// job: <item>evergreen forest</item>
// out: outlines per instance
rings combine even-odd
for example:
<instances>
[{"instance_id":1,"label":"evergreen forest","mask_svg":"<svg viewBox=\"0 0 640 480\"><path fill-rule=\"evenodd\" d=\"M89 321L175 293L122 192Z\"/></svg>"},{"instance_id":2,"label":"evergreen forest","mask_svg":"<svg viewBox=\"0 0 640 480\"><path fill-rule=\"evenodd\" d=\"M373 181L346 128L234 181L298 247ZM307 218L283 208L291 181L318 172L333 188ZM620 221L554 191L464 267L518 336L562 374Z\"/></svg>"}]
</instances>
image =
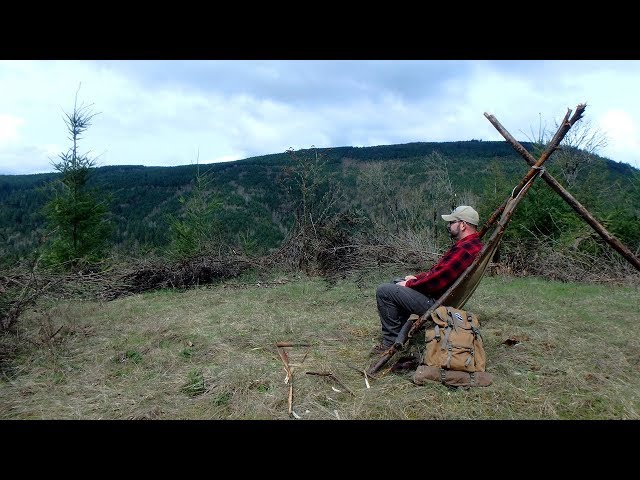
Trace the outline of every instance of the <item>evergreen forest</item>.
<instances>
[{"instance_id":1,"label":"evergreen forest","mask_svg":"<svg viewBox=\"0 0 640 480\"><path fill-rule=\"evenodd\" d=\"M130 257L167 253L172 237L172 223L186 216L188 203L197 194L204 195L216 206L205 213L194 212L198 222L210 225L210 245L225 246L237 253L253 256L266 254L279 248L299 222L305 218L316 225L333 221L334 235L352 236L361 231L374 236L428 235L436 244L446 240L446 232L439 215L448 212L458 204L472 204L480 213L482 223L497 208L530 167L507 142L467 141L435 143L424 142L370 147L313 148L261 156L226 163L169 167L107 166L92 168L87 183L106 207L110 231L107 244L111 253L125 252ZM632 166L578 151L572 153L580 161L566 162L558 152L544 166L612 233L636 253L640 246L640 171ZM34 254L47 240L44 206L53 194L53 186L60 173L0 176L0 229L2 266L9 266ZM597 237L563 200L542 181L537 181L515 214L505 240L529 243L544 240L595 254L603 248ZM529 152L536 152L534 143L522 143Z\"/></svg>"}]
</instances>

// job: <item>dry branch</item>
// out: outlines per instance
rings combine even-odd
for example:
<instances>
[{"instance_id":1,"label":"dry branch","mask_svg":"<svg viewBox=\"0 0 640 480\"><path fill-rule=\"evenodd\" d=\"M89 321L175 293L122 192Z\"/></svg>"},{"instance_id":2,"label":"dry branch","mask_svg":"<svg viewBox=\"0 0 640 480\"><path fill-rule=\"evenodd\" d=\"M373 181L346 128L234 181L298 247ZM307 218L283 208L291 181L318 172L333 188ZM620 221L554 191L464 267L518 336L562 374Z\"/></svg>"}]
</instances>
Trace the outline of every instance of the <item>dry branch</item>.
<instances>
[{"instance_id":1,"label":"dry branch","mask_svg":"<svg viewBox=\"0 0 640 480\"><path fill-rule=\"evenodd\" d=\"M292 407L293 389L293 385L292 382L289 386L288 405L288 414L291 415L292 413Z\"/></svg>"},{"instance_id":2,"label":"dry branch","mask_svg":"<svg viewBox=\"0 0 640 480\"><path fill-rule=\"evenodd\" d=\"M279 355L282 360L287 374L286 383L292 379L292 372L289 365L287 352L282 348L278 346L277 350Z\"/></svg>"},{"instance_id":3,"label":"dry branch","mask_svg":"<svg viewBox=\"0 0 640 480\"><path fill-rule=\"evenodd\" d=\"M628 248L612 235L565 189L560 185L552 175L544 171L541 176L551 187L555 191L602 237L601 238L633 265L636 269L640 270L640 260ZM506 131L494 116L485 113L485 115L494 126L503 136L521 155L530 166L536 165L536 161L532 155L516 140ZM576 120L567 121L567 117L564 118L563 127L568 124L567 130ZM587 105L582 104L577 107L576 114L581 113Z\"/></svg>"},{"instance_id":4,"label":"dry branch","mask_svg":"<svg viewBox=\"0 0 640 480\"><path fill-rule=\"evenodd\" d=\"M291 416L293 412L292 408L293 390L293 373L289 365L288 357L287 353L282 346L278 346L277 349L279 355L283 362L285 370L287 374L285 381L285 385L287 383L289 384L288 397L288 414ZM288 343L286 342L278 342L277 346L281 343Z\"/></svg>"},{"instance_id":5,"label":"dry branch","mask_svg":"<svg viewBox=\"0 0 640 480\"><path fill-rule=\"evenodd\" d=\"M369 373L364 369L360 367L357 367L353 365L349 364L347 364L348 367L356 371L365 378L366 381L369 378L376 380L380 378L379 376Z\"/></svg>"},{"instance_id":6,"label":"dry branch","mask_svg":"<svg viewBox=\"0 0 640 480\"><path fill-rule=\"evenodd\" d=\"M341 386L349 393L353 396L355 396L355 394L339 379L332 373L330 372L311 372L307 371L309 372L304 372L309 375L324 376L328 377L332 379L338 383Z\"/></svg>"}]
</instances>

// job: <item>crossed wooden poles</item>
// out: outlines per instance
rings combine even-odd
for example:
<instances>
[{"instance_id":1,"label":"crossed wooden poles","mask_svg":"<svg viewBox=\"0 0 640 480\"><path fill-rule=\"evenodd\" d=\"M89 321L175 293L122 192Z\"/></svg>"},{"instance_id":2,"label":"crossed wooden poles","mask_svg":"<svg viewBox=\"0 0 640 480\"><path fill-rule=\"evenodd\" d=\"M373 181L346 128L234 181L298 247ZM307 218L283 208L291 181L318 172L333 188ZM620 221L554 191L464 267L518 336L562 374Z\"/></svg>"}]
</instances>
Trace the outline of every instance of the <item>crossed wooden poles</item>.
<instances>
[{"instance_id":1,"label":"crossed wooden poles","mask_svg":"<svg viewBox=\"0 0 640 480\"><path fill-rule=\"evenodd\" d=\"M399 351L414 333L418 331L434 310L441 305L449 305L461 308L474 291L498 245L514 210L537 176L541 176L603 239L640 271L640 261L630 250L614 237L567 191L547 172L542 168L542 164L557 150L561 142L573 125L582 117L587 104L579 104L573 117L569 108L557 131L537 161L498 121L494 116L486 113L484 115L513 147L527 162L531 168L505 201L490 217L480 230L478 235L482 238L490 228L495 227L491 237L474 261L442 296L421 316L416 320L406 322L392 346L380 355L379 359L366 371L370 375L375 374L393 355Z\"/></svg>"}]
</instances>

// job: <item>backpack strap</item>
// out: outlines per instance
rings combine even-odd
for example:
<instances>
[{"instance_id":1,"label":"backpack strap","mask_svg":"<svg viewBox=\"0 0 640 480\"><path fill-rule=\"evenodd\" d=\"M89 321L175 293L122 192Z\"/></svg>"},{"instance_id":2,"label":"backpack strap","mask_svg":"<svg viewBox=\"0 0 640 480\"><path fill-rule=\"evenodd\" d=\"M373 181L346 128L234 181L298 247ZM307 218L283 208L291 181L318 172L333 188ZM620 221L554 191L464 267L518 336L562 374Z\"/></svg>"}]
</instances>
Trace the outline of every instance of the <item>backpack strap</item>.
<instances>
[{"instance_id":1,"label":"backpack strap","mask_svg":"<svg viewBox=\"0 0 640 480\"><path fill-rule=\"evenodd\" d=\"M469 352L469 356L465 362L465 367L466 367L470 364L472 360L474 355L474 351L473 347L471 347Z\"/></svg>"},{"instance_id":2,"label":"backpack strap","mask_svg":"<svg viewBox=\"0 0 640 480\"><path fill-rule=\"evenodd\" d=\"M449 369L451 365L452 353L452 345L450 342L447 346L447 352L446 368L448 368Z\"/></svg>"},{"instance_id":3,"label":"backpack strap","mask_svg":"<svg viewBox=\"0 0 640 480\"><path fill-rule=\"evenodd\" d=\"M474 339L480 337L483 341L483 338L480 331L478 327L476 327L473 323L473 318L470 312L467 312L467 319L469 323L471 326L472 331L474 335Z\"/></svg>"},{"instance_id":4,"label":"backpack strap","mask_svg":"<svg viewBox=\"0 0 640 480\"><path fill-rule=\"evenodd\" d=\"M448 342L448 340L449 334L451 330L451 326L449 325L448 324L445 330L445 335L441 343L441 349L445 350Z\"/></svg>"},{"instance_id":5,"label":"backpack strap","mask_svg":"<svg viewBox=\"0 0 640 480\"><path fill-rule=\"evenodd\" d=\"M441 350L446 350L448 351L447 355L446 368L450 368L450 364L452 356L452 346L448 340L452 326L453 324L455 329L455 323L449 307L447 307L447 314L448 312L447 321L447 325L445 331L445 335L441 343Z\"/></svg>"},{"instance_id":6,"label":"backpack strap","mask_svg":"<svg viewBox=\"0 0 640 480\"><path fill-rule=\"evenodd\" d=\"M476 340L479 336L483 341L483 338L480 331L476 326L472 325L472 331Z\"/></svg>"},{"instance_id":7,"label":"backpack strap","mask_svg":"<svg viewBox=\"0 0 640 480\"><path fill-rule=\"evenodd\" d=\"M447 315L448 313L447 323L450 327L451 325L456 332L457 330L457 323L456 321L457 319L452 312L450 307L447 307Z\"/></svg>"},{"instance_id":8,"label":"backpack strap","mask_svg":"<svg viewBox=\"0 0 640 480\"><path fill-rule=\"evenodd\" d=\"M453 326L455 330L455 322L451 312L450 307L446 307L447 313L447 317L446 321L447 325L445 329L445 336L442 342L441 350L442 348L443 350L447 348L448 339L452 326Z\"/></svg>"}]
</instances>

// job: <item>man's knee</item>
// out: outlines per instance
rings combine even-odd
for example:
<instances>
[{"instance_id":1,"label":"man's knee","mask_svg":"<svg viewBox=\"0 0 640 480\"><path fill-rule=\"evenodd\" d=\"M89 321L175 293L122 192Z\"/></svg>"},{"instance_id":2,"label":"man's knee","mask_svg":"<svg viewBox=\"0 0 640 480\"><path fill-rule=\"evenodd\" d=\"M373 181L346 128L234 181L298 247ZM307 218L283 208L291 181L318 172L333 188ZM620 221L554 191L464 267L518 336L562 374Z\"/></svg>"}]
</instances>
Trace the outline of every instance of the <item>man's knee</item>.
<instances>
[{"instance_id":1,"label":"man's knee","mask_svg":"<svg viewBox=\"0 0 640 480\"><path fill-rule=\"evenodd\" d=\"M376 290L376 297L379 298L386 298L389 296L390 288L394 288L395 286L394 284L390 283L384 283L380 285L379 285Z\"/></svg>"}]
</instances>

